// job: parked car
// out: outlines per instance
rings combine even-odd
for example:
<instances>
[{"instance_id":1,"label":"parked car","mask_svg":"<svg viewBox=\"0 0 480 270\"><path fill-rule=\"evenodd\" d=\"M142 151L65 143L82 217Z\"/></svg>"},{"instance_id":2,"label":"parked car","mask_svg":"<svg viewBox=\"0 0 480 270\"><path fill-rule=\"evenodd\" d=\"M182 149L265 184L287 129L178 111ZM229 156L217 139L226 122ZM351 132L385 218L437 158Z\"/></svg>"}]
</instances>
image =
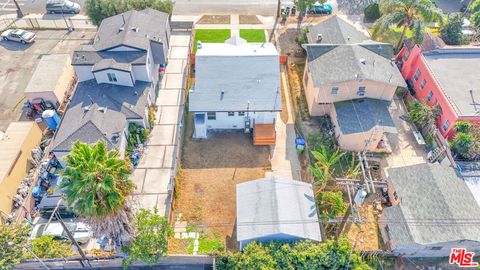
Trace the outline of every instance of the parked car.
<instances>
[{"instance_id":1,"label":"parked car","mask_svg":"<svg viewBox=\"0 0 480 270\"><path fill-rule=\"evenodd\" d=\"M35 40L36 36L36 34L32 32L27 31L20 29L10 29L5 31L1 34L2 38L6 41L12 41L21 42L22 44L31 43Z\"/></svg>"},{"instance_id":2,"label":"parked car","mask_svg":"<svg viewBox=\"0 0 480 270\"><path fill-rule=\"evenodd\" d=\"M46 5L46 12L49 13L61 13L74 14L78 14L80 11L80 5L77 3L72 2L68 0L49 0Z\"/></svg>"},{"instance_id":3,"label":"parked car","mask_svg":"<svg viewBox=\"0 0 480 270\"><path fill-rule=\"evenodd\" d=\"M43 224L39 224L35 225L29 237L32 239L46 235L50 235L54 237L54 239L61 240L69 240L68 235L62 226L60 222L50 222L49 224L45 223ZM75 240L80 244L84 244L88 242L92 236L91 232L86 224L82 222L65 222L65 224L68 229L72 234Z\"/></svg>"},{"instance_id":4,"label":"parked car","mask_svg":"<svg viewBox=\"0 0 480 270\"><path fill-rule=\"evenodd\" d=\"M330 4L319 3L318 1L314 3L309 7L308 13L313 14L332 14L333 8Z\"/></svg>"}]
</instances>

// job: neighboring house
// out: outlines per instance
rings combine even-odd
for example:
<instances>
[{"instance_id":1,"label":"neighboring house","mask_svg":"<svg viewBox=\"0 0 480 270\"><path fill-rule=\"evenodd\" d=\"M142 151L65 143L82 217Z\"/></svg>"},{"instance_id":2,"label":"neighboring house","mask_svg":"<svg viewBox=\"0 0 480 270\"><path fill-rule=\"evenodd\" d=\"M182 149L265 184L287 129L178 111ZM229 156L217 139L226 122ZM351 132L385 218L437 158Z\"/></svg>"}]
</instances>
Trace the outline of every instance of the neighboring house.
<instances>
[{"instance_id":1,"label":"neighboring house","mask_svg":"<svg viewBox=\"0 0 480 270\"><path fill-rule=\"evenodd\" d=\"M387 44L370 41L363 41L362 43L350 44L306 44L307 60L303 81L308 108L311 116L331 115L340 147L352 151L368 151L377 152L384 151L384 132L395 133L396 131L388 110L389 105L398 87L407 87L393 59L393 47Z\"/></svg>"},{"instance_id":2,"label":"neighboring house","mask_svg":"<svg viewBox=\"0 0 480 270\"><path fill-rule=\"evenodd\" d=\"M82 45L74 51L72 62L80 82L94 79L99 83L106 83L127 86L134 86L136 81L153 82L155 85L158 81L159 66L165 64L167 59L170 33L169 14L151 9L147 9L140 11L129 11L104 19L101 24L92 45Z\"/></svg>"},{"instance_id":3,"label":"neighboring house","mask_svg":"<svg viewBox=\"0 0 480 270\"><path fill-rule=\"evenodd\" d=\"M233 37L224 43L214 44L202 44L196 53L195 68L195 85L189 95L189 111L194 113L195 129L194 138L207 138L207 130L223 130L236 129L250 132L253 128L254 136L254 144L258 145L267 144L275 144L275 124L277 113L282 110L282 95L280 85L280 77L279 54L272 43L247 43L242 39Z\"/></svg>"},{"instance_id":4,"label":"neighboring house","mask_svg":"<svg viewBox=\"0 0 480 270\"><path fill-rule=\"evenodd\" d=\"M336 15L332 15L327 19L315 25L308 26L308 31L306 34L308 41L308 43L313 44L317 43L326 44L354 44L369 40L368 36L360 31L354 26Z\"/></svg>"},{"instance_id":5,"label":"neighboring house","mask_svg":"<svg viewBox=\"0 0 480 270\"><path fill-rule=\"evenodd\" d=\"M242 250L248 243L254 241L261 242L265 242L273 240L294 241L299 240L305 240L322 241L321 236L319 222L313 189L311 184L282 177L269 177L238 184L236 188L237 199L237 222L236 220L237 234L236 238Z\"/></svg>"},{"instance_id":6,"label":"neighboring house","mask_svg":"<svg viewBox=\"0 0 480 270\"><path fill-rule=\"evenodd\" d=\"M475 221L480 215L480 208L464 181L458 177L453 168L440 165L436 164L421 164L404 167L389 169L387 181L389 198L393 206L385 208L379 219L379 225L382 238L395 255L410 257L448 257L452 248L465 248L470 252L480 252L480 226Z\"/></svg>"},{"instance_id":7,"label":"neighboring house","mask_svg":"<svg viewBox=\"0 0 480 270\"><path fill-rule=\"evenodd\" d=\"M79 83L72 100L69 105L68 109L62 119L61 125L55 135L52 149L51 150L61 162L63 157L69 153L74 142L79 141L86 143L94 143L100 140L106 141L108 149L115 149L119 151L122 157L127 143L126 139L128 135L128 123L135 123L144 127L150 127L148 119L148 108L154 101L154 89L150 83L144 82L137 82L134 87L120 86L109 84L97 84L94 79L88 81Z\"/></svg>"},{"instance_id":8,"label":"neighboring house","mask_svg":"<svg viewBox=\"0 0 480 270\"><path fill-rule=\"evenodd\" d=\"M419 100L431 106L439 106L441 109L441 115L437 122L437 126L444 137L452 137L455 133L453 126L458 121L469 121L473 123L480 123L480 90L478 87L480 84L480 77L478 72L480 69L480 49L474 48L457 47L431 50L426 51L417 45L413 46L408 44L402 48L396 59L401 63L401 72L404 77L409 83L415 93L415 97Z\"/></svg>"},{"instance_id":9,"label":"neighboring house","mask_svg":"<svg viewBox=\"0 0 480 270\"><path fill-rule=\"evenodd\" d=\"M480 207L480 162L472 161L456 161L457 168L464 181L479 205Z\"/></svg>"},{"instance_id":10,"label":"neighboring house","mask_svg":"<svg viewBox=\"0 0 480 270\"><path fill-rule=\"evenodd\" d=\"M12 198L16 195L22 181L28 174L31 167L32 150L38 146L42 138L42 132L38 125L34 122L23 121L23 122L11 122L6 131L0 135L0 211L2 218L10 214L12 210ZM25 206L29 209L34 207L29 208L29 204ZM0 217L0 222L3 220Z\"/></svg>"}]
</instances>

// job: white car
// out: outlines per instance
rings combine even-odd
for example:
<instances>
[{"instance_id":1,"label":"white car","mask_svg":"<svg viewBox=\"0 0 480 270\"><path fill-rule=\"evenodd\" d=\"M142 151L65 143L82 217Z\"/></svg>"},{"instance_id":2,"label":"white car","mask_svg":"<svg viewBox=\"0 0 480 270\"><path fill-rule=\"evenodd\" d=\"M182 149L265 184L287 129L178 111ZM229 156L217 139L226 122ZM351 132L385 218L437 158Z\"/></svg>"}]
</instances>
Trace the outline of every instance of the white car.
<instances>
[{"instance_id":1,"label":"white car","mask_svg":"<svg viewBox=\"0 0 480 270\"><path fill-rule=\"evenodd\" d=\"M1 37L6 41L14 41L22 43L22 44L31 43L35 40L36 36L36 34L35 33L20 29L11 29L4 31L1 35Z\"/></svg>"},{"instance_id":2,"label":"white car","mask_svg":"<svg viewBox=\"0 0 480 270\"><path fill-rule=\"evenodd\" d=\"M69 240L67 233L63 228L60 222L51 222L47 227L47 223L35 225L29 237L32 239L46 235L50 235L54 237L54 239L61 240ZM65 222L66 226L73 235L74 239L80 244L84 244L88 242L91 237L91 233L88 227L85 223L81 222Z\"/></svg>"}]
</instances>

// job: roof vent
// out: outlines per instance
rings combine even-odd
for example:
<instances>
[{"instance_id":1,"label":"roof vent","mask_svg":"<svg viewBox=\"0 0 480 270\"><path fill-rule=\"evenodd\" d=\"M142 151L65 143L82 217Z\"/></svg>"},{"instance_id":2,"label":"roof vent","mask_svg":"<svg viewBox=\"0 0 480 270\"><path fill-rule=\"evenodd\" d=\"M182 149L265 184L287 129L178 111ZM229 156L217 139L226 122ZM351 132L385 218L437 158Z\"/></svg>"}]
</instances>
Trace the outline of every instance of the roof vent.
<instances>
[{"instance_id":1,"label":"roof vent","mask_svg":"<svg viewBox=\"0 0 480 270\"><path fill-rule=\"evenodd\" d=\"M120 27L118 30L118 32L124 31L125 30L124 27Z\"/></svg>"},{"instance_id":2,"label":"roof vent","mask_svg":"<svg viewBox=\"0 0 480 270\"><path fill-rule=\"evenodd\" d=\"M358 60L360 61L359 62L363 64L366 64L366 59L362 58Z\"/></svg>"},{"instance_id":3,"label":"roof vent","mask_svg":"<svg viewBox=\"0 0 480 270\"><path fill-rule=\"evenodd\" d=\"M86 112L90 110L90 106L88 105L89 106L84 106L83 109L84 112Z\"/></svg>"},{"instance_id":4,"label":"roof vent","mask_svg":"<svg viewBox=\"0 0 480 270\"><path fill-rule=\"evenodd\" d=\"M136 91L134 91L134 95L137 96L138 96L138 92Z\"/></svg>"},{"instance_id":5,"label":"roof vent","mask_svg":"<svg viewBox=\"0 0 480 270\"><path fill-rule=\"evenodd\" d=\"M223 99L225 92L224 90L221 91L220 100L224 100Z\"/></svg>"},{"instance_id":6,"label":"roof vent","mask_svg":"<svg viewBox=\"0 0 480 270\"><path fill-rule=\"evenodd\" d=\"M137 27L131 27L131 30L135 32L139 32L139 28Z\"/></svg>"},{"instance_id":7,"label":"roof vent","mask_svg":"<svg viewBox=\"0 0 480 270\"><path fill-rule=\"evenodd\" d=\"M99 112L106 113L107 109L107 107L99 107L98 110Z\"/></svg>"},{"instance_id":8,"label":"roof vent","mask_svg":"<svg viewBox=\"0 0 480 270\"><path fill-rule=\"evenodd\" d=\"M350 41L350 36L347 36L347 40Z\"/></svg>"},{"instance_id":9,"label":"roof vent","mask_svg":"<svg viewBox=\"0 0 480 270\"><path fill-rule=\"evenodd\" d=\"M322 41L323 37L323 35L322 34L318 34L317 37L316 41L318 42L316 43L320 43Z\"/></svg>"}]
</instances>

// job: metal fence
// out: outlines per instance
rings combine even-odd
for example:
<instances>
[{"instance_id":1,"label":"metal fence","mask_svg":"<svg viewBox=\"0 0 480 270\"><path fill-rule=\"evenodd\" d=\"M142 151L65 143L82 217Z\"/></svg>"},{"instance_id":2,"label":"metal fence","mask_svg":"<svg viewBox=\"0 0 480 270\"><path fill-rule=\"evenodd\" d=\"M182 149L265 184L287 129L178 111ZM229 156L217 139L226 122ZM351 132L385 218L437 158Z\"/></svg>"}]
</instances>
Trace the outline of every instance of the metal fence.
<instances>
[{"instance_id":1,"label":"metal fence","mask_svg":"<svg viewBox=\"0 0 480 270\"><path fill-rule=\"evenodd\" d=\"M0 30L2 31L10 28L33 29L33 30L48 29L96 29L96 26L92 24L90 20L86 17L82 16L76 17L63 16L44 16L40 17L36 16L27 16L23 18L19 19L15 17L4 17L0 18Z\"/></svg>"}]
</instances>

